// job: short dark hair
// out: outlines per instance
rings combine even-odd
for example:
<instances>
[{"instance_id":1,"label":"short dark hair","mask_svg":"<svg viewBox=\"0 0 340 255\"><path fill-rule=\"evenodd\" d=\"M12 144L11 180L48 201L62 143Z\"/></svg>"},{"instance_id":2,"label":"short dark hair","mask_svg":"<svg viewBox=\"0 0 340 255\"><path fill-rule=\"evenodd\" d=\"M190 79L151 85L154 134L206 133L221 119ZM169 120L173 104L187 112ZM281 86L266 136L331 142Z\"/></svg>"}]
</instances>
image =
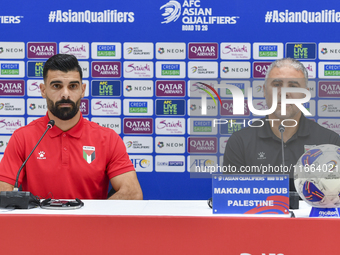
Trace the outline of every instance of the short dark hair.
<instances>
[{"instance_id":1,"label":"short dark hair","mask_svg":"<svg viewBox=\"0 0 340 255\"><path fill-rule=\"evenodd\" d=\"M45 80L47 76L47 74L49 70L59 70L63 72L74 71L78 71L80 75L81 80L82 78L82 70L76 57L72 55L66 54L58 54L49 58L46 62L43 69L43 79Z\"/></svg>"}]
</instances>

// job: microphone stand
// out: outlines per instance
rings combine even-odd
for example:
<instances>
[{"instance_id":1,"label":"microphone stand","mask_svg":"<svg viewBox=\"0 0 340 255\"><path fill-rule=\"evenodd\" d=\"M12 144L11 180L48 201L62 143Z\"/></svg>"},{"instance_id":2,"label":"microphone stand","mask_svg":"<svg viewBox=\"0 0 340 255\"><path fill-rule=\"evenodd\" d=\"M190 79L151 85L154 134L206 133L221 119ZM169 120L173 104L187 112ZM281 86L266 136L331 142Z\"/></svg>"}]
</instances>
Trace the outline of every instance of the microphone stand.
<instances>
[{"instance_id":1,"label":"microphone stand","mask_svg":"<svg viewBox=\"0 0 340 255\"><path fill-rule=\"evenodd\" d=\"M47 127L45 131L29 155L23 163L20 168L17 174L16 181L14 186L13 191L1 191L0 194L0 207L6 208L9 207L13 207L17 209L27 209L31 207L39 206L40 205L40 201L30 192L26 191L19 191L18 188L18 180L21 172L26 163L46 133L46 132L54 126L54 121L50 120L47 125Z\"/></svg>"},{"instance_id":2,"label":"microphone stand","mask_svg":"<svg viewBox=\"0 0 340 255\"><path fill-rule=\"evenodd\" d=\"M289 194L289 203L290 209L299 209L299 197L296 191L290 191ZM281 139L282 157L282 163L283 169L285 166L284 147L283 136L283 132L285 131L285 127L281 124L278 128L281 134Z\"/></svg>"}]
</instances>

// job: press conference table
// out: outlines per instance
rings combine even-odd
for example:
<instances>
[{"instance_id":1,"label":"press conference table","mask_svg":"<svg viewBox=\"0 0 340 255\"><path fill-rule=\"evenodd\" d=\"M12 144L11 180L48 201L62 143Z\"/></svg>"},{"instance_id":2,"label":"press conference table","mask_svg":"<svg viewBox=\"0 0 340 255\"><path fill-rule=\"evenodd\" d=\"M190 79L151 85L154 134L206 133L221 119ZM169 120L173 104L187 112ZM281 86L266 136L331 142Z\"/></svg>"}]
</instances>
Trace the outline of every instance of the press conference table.
<instances>
[{"instance_id":1,"label":"press conference table","mask_svg":"<svg viewBox=\"0 0 340 255\"><path fill-rule=\"evenodd\" d=\"M119 201L97 200L84 200L85 206L76 210L49 210L38 208L23 210L10 210L0 209L0 254L147 254L232 254L239 255L245 252L252 255L275 254L337 254L337 238L340 227L340 219L332 219L308 218L310 207L300 201L300 210L293 210L297 218L281 217L250 217L213 214L206 201Z\"/></svg>"}]
</instances>

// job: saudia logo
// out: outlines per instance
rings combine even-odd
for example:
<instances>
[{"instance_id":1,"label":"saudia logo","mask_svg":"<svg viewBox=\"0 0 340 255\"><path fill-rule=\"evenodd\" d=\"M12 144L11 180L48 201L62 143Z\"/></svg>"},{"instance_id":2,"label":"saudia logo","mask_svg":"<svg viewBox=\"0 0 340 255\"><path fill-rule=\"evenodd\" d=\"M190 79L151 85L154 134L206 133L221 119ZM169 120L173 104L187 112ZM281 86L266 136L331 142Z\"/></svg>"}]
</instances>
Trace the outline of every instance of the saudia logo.
<instances>
[{"instance_id":1,"label":"saudia logo","mask_svg":"<svg viewBox=\"0 0 340 255\"><path fill-rule=\"evenodd\" d=\"M29 88L30 91L35 91L36 90L40 91L40 87L38 83L36 82L35 82L31 84Z\"/></svg>"},{"instance_id":2,"label":"saudia logo","mask_svg":"<svg viewBox=\"0 0 340 255\"><path fill-rule=\"evenodd\" d=\"M241 53L246 52L244 53L248 52L247 46L245 45L244 45L241 47L237 46L233 47L230 45L228 45L223 48L225 49L222 49L222 53L224 54L235 53Z\"/></svg>"},{"instance_id":3,"label":"saudia logo","mask_svg":"<svg viewBox=\"0 0 340 255\"><path fill-rule=\"evenodd\" d=\"M138 71L151 71L150 66L149 64L141 65L138 66L133 63L129 65L128 65L126 69L124 70L129 73L129 72Z\"/></svg>"},{"instance_id":4,"label":"saudia logo","mask_svg":"<svg viewBox=\"0 0 340 255\"><path fill-rule=\"evenodd\" d=\"M104 109L111 109L113 108L118 109L118 105L117 102L113 101L115 102L109 103L103 103L100 101L98 101L98 103L97 101L93 107L94 110L98 110L103 108Z\"/></svg>"},{"instance_id":5,"label":"saudia logo","mask_svg":"<svg viewBox=\"0 0 340 255\"><path fill-rule=\"evenodd\" d=\"M20 120L14 121L6 121L6 119L2 119L1 121L0 119L0 128L7 127L21 127L22 125Z\"/></svg>"},{"instance_id":6,"label":"saudia logo","mask_svg":"<svg viewBox=\"0 0 340 255\"><path fill-rule=\"evenodd\" d=\"M70 44L66 44L61 50L63 54L64 53L65 54L71 52L86 52L86 50L85 45L81 45L80 47L78 46L70 46Z\"/></svg>"},{"instance_id":7,"label":"saudia logo","mask_svg":"<svg viewBox=\"0 0 340 255\"><path fill-rule=\"evenodd\" d=\"M182 123L178 120L177 122L171 121L173 122L167 122L166 120L162 120L162 122L161 120L157 126L158 129L171 128L182 128Z\"/></svg>"},{"instance_id":8,"label":"saudia logo","mask_svg":"<svg viewBox=\"0 0 340 255\"><path fill-rule=\"evenodd\" d=\"M340 122L339 124L335 123L330 123L327 121L323 122L322 121L322 125L327 126L328 129L336 129L340 128Z\"/></svg>"},{"instance_id":9,"label":"saudia logo","mask_svg":"<svg viewBox=\"0 0 340 255\"><path fill-rule=\"evenodd\" d=\"M287 88L281 88L281 114L286 116L286 104L293 104L297 106L305 116L309 116L313 115L302 105L309 101L311 97L311 93L307 89L301 88L293 88L289 87ZM215 88L226 88L230 90L233 97L233 115L244 115L244 95L241 89L233 85L220 84L215 86ZM273 87L273 101L272 105L270 109L265 109L261 110L255 109L252 102L253 100L252 91L251 89L247 90L248 104L249 109L253 114L261 116L268 115L272 113L276 110L278 99L277 92L277 88ZM201 94L201 106L202 104L201 112L202 116L207 114L207 105L206 94ZM286 98L286 93L302 93L307 96L304 98L298 99L294 99ZM216 91L207 84L200 83L207 87L214 92L220 101L221 105L223 105ZM214 99L211 93L208 90L204 91Z\"/></svg>"}]
</instances>

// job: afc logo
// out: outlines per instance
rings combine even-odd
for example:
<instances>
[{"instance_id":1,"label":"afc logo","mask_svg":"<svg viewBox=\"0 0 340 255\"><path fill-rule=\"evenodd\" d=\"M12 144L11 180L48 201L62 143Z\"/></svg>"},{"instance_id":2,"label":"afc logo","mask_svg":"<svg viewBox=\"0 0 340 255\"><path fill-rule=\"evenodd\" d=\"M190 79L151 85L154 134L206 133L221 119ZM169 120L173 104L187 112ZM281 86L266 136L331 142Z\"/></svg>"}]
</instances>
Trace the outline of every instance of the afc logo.
<instances>
[{"instance_id":1,"label":"afc logo","mask_svg":"<svg viewBox=\"0 0 340 255\"><path fill-rule=\"evenodd\" d=\"M144 168L148 168L146 167L150 166L150 161L144 158L134 158L136 159L131 159L132 165L133 163L135 170L137 167Z\"/></svg>"}]
</instances>

